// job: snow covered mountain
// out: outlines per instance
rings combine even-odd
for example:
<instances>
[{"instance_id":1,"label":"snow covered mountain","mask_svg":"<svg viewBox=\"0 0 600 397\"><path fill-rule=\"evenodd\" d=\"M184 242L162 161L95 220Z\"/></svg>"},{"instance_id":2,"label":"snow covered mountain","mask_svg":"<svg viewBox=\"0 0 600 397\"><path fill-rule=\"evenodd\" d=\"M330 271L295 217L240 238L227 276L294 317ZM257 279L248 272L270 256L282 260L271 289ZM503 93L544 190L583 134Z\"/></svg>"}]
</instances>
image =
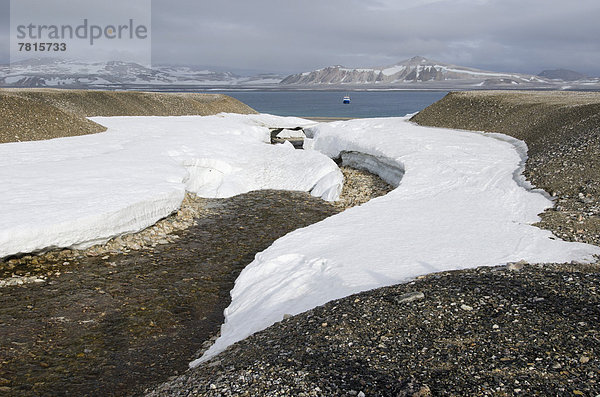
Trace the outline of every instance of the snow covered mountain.
<instances>
[{"instance_id":1,"label":"snow covered mountain","mask_svg":"<svg viewBox=\"0 0 600 397\"><path fill-rule=\"evenodd\" d=\"M43 58L32 59L10 65L0 65L0 86L27 87L99 88L220 87L236 87L279 88L283 89L306 88L322 89L342 87L371 89L375 88L426 89L439 89L443 90L466 89L600 89L600 79L587 77L570 71L558 70L545 71L539 75L493 72L439 62L417 56L391 66L364 68L347 68L339 65L287 76L275 74L259 74L251 76L241 76L232 72L208 70L204 67L159 65L149 68L135 63L115 61L107 62L90 62Z\"/></svg>"},{"instance_id":2,"label":"snow covered mountain","mask_svg":"<svg viewBox=\"0 0 600 397\"><path fill-rule=\"evenodd\" d=\"M114 61L108 62L96 62L70 61L48 58L39 58L16 63L9 65L0 65L0 85L24 87L71 87L76 88L122 86L154 86L177 85L187 86L242 85L266 85L279 83L282 77L278 75L263 75L244 77L227 72L217 72L194 67L160 66L149 68L135 63Z\"/></svg>"},{"instance_id":3,"label":"snow covered mountain","mask_svg":"<svg viewBox=\"0 0 600 397\"><path fill-rule=\"evenodd\" d=\"M408 86L420 85L429 86L448 86L454 84L476 87L492 87L511 86L518 87L545 86L557 83L538 76L515 73L503 73L493 72L453 65L431 60L417 56L388 67L358 68L346 68L342 66L333 66L299 74L291 75L282 80L281 85L351 85Z\"/></svg>"},{"instance_id":4,"label":"snow covered mountain","mask_svg":"<svg viewBox=\"0 0 600 397\"><path fill-rule=\"evenodd\" d=\"M587 76L581 73L575 71L564 69L554 69L552 70L545 70L538 74L538 76L543 77L549 79L554 79L566 81L572 81L583 80L588 78Z\"/></svg>"}]
</instances>

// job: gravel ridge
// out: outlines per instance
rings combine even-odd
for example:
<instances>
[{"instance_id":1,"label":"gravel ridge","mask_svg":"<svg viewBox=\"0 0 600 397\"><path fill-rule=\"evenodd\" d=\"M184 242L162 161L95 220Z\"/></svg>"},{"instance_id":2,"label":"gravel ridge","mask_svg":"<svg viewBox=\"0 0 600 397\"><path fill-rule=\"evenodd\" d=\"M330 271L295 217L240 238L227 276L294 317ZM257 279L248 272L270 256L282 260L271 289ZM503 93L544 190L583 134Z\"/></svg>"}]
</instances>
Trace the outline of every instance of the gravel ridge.
<instances>
[{"instance_id":1,"label":"gravel ridge","mask_svg":"<svg viewBox=\"0 0 600 397\"><path fill-rule=\"evenodd\" d=\"M253 109L233 98L220 94L126 92L91 90L35 89L20 89L0 89L0 143L30 141L91 134L105 131L104 127L85 118L87 117L102 116L170 116L193 115L210 115L222 112L247 114L256 113Z\"/></svg>"},{"instance_id":2,"label":"gravel ridge","mask_svg":"<svg viewBox=\"0 0 600 397\"><path fill-rule=\"evenodd\" d=\"M338 300L282 321L234 345L208 362L147 392L149 396L387 396L482 395L600 396L600 305L598 286L600 265L514 263L503 267L490 267L428 275L409 283L365 292ZM549 229L563 239L600 245L599 219L600 141L600 93L478 91L453 93L413 117L411 121L430 126L499 132L524 140L530 146L525 175L529 181L551 193L558 204L544 213L538 226Z\"/></svg>"}]
</instances>

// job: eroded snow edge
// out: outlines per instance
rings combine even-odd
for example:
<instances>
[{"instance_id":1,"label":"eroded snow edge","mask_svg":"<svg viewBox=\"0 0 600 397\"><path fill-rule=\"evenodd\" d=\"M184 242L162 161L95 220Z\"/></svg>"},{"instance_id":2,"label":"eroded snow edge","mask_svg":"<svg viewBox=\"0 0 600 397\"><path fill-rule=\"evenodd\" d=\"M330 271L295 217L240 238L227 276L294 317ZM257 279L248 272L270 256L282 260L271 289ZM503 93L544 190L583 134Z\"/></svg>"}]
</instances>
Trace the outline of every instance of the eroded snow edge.
<instances>
[{"instance_id":1,"label":"eroded snow edge","mask_svg":"<svg viewBox=\"0 0 600 397\"><path fill-rule=\"evenodd\" d=\"M300 313L332 300L370 289L408 281L417 276L434 272L504 264L524 260L530 263L592 261L600 254L600 247L558 240L552 233L532 226L538 219L538 214L553 204L545 195L532 191L522 176L527 147L512 138L507 139L469 132L416 126L403 119L377 119L323 124L310 129L308 146L335 159L343 153L353 153L350 160L383 176L389 159L394 160L396 169L405 171L398 188L385 196L284 236L256 257L239 276L231 293L232 302L226 310L220 338L201 358L189 364L193 367L212 358L232 344L282 319L284 315Z\"/></svg>"}]
</instances>

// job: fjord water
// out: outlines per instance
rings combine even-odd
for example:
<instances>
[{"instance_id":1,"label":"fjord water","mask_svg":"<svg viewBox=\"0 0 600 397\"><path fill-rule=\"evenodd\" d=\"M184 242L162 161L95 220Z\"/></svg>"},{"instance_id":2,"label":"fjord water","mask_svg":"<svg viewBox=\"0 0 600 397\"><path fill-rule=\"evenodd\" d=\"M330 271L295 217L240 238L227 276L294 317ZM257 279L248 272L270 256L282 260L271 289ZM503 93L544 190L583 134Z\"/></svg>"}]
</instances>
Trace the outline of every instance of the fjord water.
<instances>
[{"instance_id":1,"label":"fjord water","mask_svg":"<svg viewBox=\"0 0 600 397\"><path fill-rule=\"evenodd\" d=\"M230 91L218 91L235 98L245 103L259 112L283 116L317 117L353 118L386 117L404 116L407 114L417 112L437 101L448 93L444 91L357 91L351 92L333 91ZM351 99L351 104L343 104L342 100L345 95L349 95Z\"/></svg>"}]
</instances>

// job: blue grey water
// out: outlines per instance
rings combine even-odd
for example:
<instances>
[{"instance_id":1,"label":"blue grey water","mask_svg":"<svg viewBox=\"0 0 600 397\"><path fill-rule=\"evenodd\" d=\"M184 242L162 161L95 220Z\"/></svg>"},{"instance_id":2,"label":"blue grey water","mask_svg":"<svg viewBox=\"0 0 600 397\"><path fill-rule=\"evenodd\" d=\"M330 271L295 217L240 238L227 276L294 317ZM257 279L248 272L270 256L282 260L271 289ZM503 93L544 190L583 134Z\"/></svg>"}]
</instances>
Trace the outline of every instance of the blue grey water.
<instances>
[{"instance_id":1,"label":"blue grey water","mask_svg":"<svg viewBox=\"0 0 600 397\"><path fill-rule=\"evenodd\" d=\"M395 117L417 112L437 101L448 93L444 91L357 91L353 92L325 91L225 91L210 91L219 92L234 97L260 112L283 116L314 117L356 118L377 117ZM349 95L351 99L351 104L343 104L342 100L345 95Z\"/></svg>"}]
</instances>

